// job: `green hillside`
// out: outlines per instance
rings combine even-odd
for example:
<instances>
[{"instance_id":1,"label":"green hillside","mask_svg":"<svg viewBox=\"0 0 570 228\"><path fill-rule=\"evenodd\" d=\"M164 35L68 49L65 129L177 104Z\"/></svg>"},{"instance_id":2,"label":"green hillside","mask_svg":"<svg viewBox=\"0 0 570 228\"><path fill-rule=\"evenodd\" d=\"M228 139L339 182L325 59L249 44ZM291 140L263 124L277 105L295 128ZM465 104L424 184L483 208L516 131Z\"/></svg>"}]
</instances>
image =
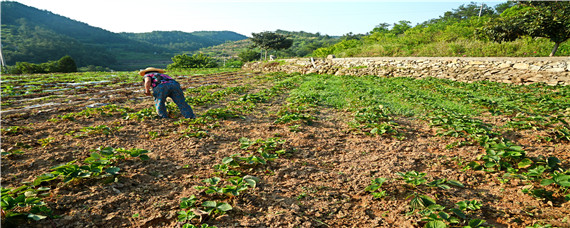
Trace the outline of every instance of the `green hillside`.
<instances>
[{"instance_id":1,"label":"green hillside","mask_svg":"<svg viewBox=\"0 0 570 228\"><path fill-rule=\"evenodd\" d=\"M230 31L202 31L189 33L178 31L155 31L147 33L121 33L122 36L130 39L155 45L155 46L160 47L173 53L186 53L198 50L198 49L221 44L227 41L234 41L247 39L246 36Z\"/></svg>"},{"instance_id":2,"label":"green hillside","mask_svg":"<svg viewBox=\"0 0 570 228\"><path fill-rule=\"evenodd\" d=\"M204 47L221 44L227 41L246 39L247 37L233 32L225 31L211 31L188 33L175 31L171 32L129 33L115 33L46 11L27 6L17 2L1 1L2 12L1 16L2 30L2 52L7 65L13 65L17 62L23 62L40 63L57 60L66 55L71 56L76 62L78 67L95 66L102 66L117 70L135 70L149 65L164 67L171 62L171 57L178 54L194 51Z\"/></svg>"}]
</instances>

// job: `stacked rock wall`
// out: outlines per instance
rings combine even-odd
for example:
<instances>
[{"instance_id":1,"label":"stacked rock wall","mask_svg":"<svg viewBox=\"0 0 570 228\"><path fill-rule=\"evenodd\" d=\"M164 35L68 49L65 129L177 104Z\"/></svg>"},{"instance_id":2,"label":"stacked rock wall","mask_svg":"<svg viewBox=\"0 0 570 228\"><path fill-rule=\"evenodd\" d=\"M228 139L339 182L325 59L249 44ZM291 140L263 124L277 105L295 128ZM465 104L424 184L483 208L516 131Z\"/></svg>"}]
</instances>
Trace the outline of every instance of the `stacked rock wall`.
<instances>
[{"instance_id":1,"label":"stacked rock wall","mask_svg":"<svg viewBox=\"0 0 570 228\"><path fill-rule=\"evenodd\" d=\"M519 58L487 57L465 57L461 58L453 57L369 57L367 58L338 58L316 59L305 58L295 59L288 59L266 62L256 62L246 63L242 69L250 71L273 72L285 72L290 73L297 72L305 74L311 73L341 75L352 75L356 76L371 75L397 77L412 77L416 78L433 77L468 82L484 80L507 83L526 84L542 82L551 85L570 85L570 57Z\"/></svg>"}]
</instances>

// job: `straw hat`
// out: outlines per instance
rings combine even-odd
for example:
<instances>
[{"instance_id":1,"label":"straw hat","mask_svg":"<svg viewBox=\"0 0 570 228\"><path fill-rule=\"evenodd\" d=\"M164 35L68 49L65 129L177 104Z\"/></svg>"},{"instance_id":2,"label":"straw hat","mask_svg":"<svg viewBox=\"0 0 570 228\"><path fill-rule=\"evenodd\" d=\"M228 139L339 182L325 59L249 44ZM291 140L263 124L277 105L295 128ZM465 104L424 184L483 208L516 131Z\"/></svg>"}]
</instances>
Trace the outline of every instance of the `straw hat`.
<instances>
[{"instance_id":1,"label":"straw hat","mask_svg":"<svg viewBox=\"0 0 570 228\"><path fill-rule=\"evenodd\" d=\"M143 76L148 72L153 72L164 73L165 71L165 70L152 67L149 67L145 69L140 71L139 74L139 75Z\"/></svg>"}]
</instances>

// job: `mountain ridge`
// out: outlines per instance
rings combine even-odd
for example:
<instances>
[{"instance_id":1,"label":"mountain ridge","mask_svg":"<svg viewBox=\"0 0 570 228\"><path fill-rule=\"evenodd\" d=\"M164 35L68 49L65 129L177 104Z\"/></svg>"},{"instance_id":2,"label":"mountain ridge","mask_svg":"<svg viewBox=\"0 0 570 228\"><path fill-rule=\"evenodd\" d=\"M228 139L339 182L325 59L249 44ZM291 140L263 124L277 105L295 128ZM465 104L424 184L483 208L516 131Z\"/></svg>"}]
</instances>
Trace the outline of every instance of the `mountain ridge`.
<instances>
[{"instance_id":1,"label":"mountain ridge","mask_svg":"<svg viewBox=\"0 0 570 228\"><path fill-rule=\"evenodd\" d=\"M77 62L78 66L82 67L91 65L109 67L115 70L130 70L139 69L149 65L160 67L165 67L165 62L169 62L171 57L175 55L195 51L205 47L218 45L228 41L233 41L247 39L244 35L230 31L198 31L194 32L170 31L157 31L146 33L116 33L56 14L46 10L42 10L12 1L1 1L2 12L1 16L2 32L2 53L7 65L14 65L18 62L24 62L41 63L56 60L66 55L70 55Z\"/></svg>"}]
</instances>

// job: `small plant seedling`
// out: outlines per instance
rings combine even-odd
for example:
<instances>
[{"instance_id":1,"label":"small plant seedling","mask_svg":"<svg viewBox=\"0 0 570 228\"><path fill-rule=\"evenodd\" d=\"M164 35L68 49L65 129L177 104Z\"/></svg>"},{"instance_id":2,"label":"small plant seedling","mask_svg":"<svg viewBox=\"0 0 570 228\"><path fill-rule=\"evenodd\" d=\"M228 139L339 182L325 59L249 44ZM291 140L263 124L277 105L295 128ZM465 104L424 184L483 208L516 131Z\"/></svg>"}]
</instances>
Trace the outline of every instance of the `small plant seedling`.
<instances>
[{"instance_id":1,"label":"small plant seedling","mask_svg":"<svg viewBox=\"0 0 570 228\"><path fill-rule=\"evenodd\" d=\"M229 211L233 209L233 207L227 203L223 202L209 201L205 201L202 205L202 206L206 212L210 215L214 214L215 215L222 215Z\"/></svg>"},{"instance_id":2,"label":"small plant seedling","mask_svg":"<svg viewBox=\"0 0 570 228\"><path fill-rule=\"evenodd\" d=\"M365 188L365 192L366 191L370 192L373 196L375 198L381 198L385 196L386 196L386 191L378 191L386 180L385 178L377 178L373 179L371 184Z\"/></svg>"},{"instance_id":3,"label":"small plant seedling","mask_svg":"<svg viewBox=\"0 0 570 228\"><path fill-rule=\"evenodd\" d=\"M448 185L452 185L458 187L464 187L464 186L461 182L453 180L448 180L444 178L442 179L438 179L428 183L426 185L430 187L438 187L444 189L450 189L450 186Z\"/></svg>"},{"instance_id":4,"label":"small plant seedling","mask_svg":"<svg viewBox=\"0 0 570 228\"><path fill-rule=\"evenodd\" d=\"M178 221L181 222L185 222L190 221L197 216L194 212L190 210L186 211L182 210L184 211L178 211Z\"/></svg>"},{"instance_id":5,"label":"small plant seedling","mask_svg":"<svg viewBox=\"0 0 570 228\"><path fill-rule=\"evenodd\" d=\"M426 173L419 173L415 171L409 171L405 173L401 172L396 173L399 175L400 175L405 182L411 185L415 188L417 186L423 184L428 181L424 178L426 175Z\"/></svg>"},{"instance_id":6,"label":"small plant seedling","mask_svg":"<svg viewBox=\"0 0 570 228\"><path fill-rule=\"evenodd\" d=\"M39 138L38 143L40 143L42 147L46 147L50 145L50 144L56 139L52 137L48 137L46 138L40 139Z\"/></svg>"}]
</instances>

